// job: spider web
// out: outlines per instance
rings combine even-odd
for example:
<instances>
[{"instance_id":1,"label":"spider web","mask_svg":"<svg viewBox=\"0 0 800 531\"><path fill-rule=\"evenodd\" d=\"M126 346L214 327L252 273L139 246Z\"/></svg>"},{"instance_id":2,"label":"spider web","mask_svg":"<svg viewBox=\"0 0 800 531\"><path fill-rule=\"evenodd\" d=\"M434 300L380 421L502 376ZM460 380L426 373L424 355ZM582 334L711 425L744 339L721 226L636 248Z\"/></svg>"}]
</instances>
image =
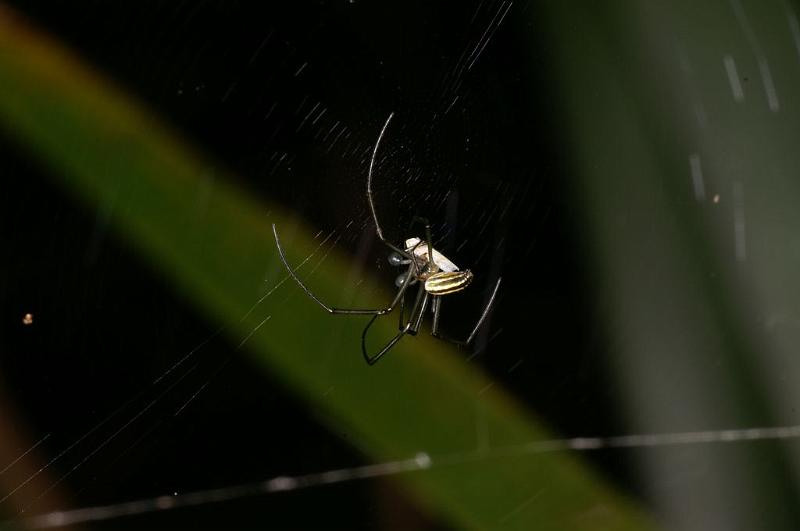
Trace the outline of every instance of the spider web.
<instances>
[{"instance_id":1,"label":"spider web","mask_svg":"<svg viewBox=\"0 0 800 531\"><path fill-rule=\"evenodd\" d=\"M650 419L653 431L629 433L628 423L608 411L618 391L590 355L622 348L604 336L591 314L565 317L561 305L550 318L545 315L552 301L587 299L561 295L564 291L580 292L585 286L550 286L563 262L555 254L569 254L570 222L555 218L570 207L554 199L558 186L553 177L561 169L530 161L522 140L534 127L502 136L498 123L480 114L482 93L489 90L482 62L487 54L496 63L515 42L501 41L510 24L522 24L532 6L518 2L481 0L465 10L448 7L462 33L446 37L459 45L436 72L437 85L418 101L419 93L397 94L394 80L370 82L369 92L391 94L407 117L395 124L376 164L383 179L375 190L377 206L394 242L403 238L411 215L431 212L437 246L462 265L461 255L489 278L516 279L520 298L506 297L505 307L525 308L535 315L507 310L490 324L464 359L482 366L494 379L490 386L501 385L545 415L563 434L600 434L527 441L511 445L492 444L489 428L476 416L474 449L449 454L423 450L404 459L364 465L346 451L309 467L294 462L296 474L264 475L259 480L226 479L221 487L199 488L194 486L171 493L158 482L133 493L112 493L113 501L29 516L42 498L68 483L78 494L98 476L136 459L137 450L163 433L162 418L188 416L229 371L235 355L256 334L266 333L287 297L303 297L283 272L271 271L263 293L241 319L259 315L259 322L235 344L214 348L223 330L190 334L208 339L188 350L164 339L168 332L154 335L169 353L186 352L158 374L144 390L123 399L107 389L81 405L86 410L102 403L122 404L106 413L70 411L62 425L34 430L41 435L0 470L0 477L48 446L51 452L43 464L4 493L4 503L51 471L55 474L17 512L14 522L33 527L55 527L310 489L457 466L467 462L563 452L597 455L592 463L634 492L651 458L668 468L676 458L661 458L660 448L686 449L687 461L704 459L690 450L714 444L714 451L733 444L742 451L757 454L765 447L753 442L794 440L800 436L800 424L767 421L773 417L757 414L716 423L720 429L679 429L703 418L693 416L686 424L667 415ZM265 124L239 160L241 138L224 143L225 119L215 122L218 133L198 133L198 143L217 147L239 163L242 174L258 173L262 179L241 183L251 191L281 198L319 227L334 227L316 235L320 246L298 265L310 279L333 247L355 250L355 266L348 284L358 288L368 269L386 277L391 270L374 246L373 228L363 197L363 178L374 142L374 128L385 114L377 103L362 111L335 90L321 94L302 83L326 67L299 46L309 28L264 28L247 48L247 65L257 65L229 76L227 85L214 91L202 82L203 72L187 69L179 80L167 73L161 89L196 99L178 112L188 113L212 99L230 103L241 116L245 106ZM704 157L692 152L687 163L693 200L730 206L734 227L732 256L739 262L747 262L746 185L739 181L715 194ZM757 31L739 2L731 2L731 13L753 51L771 113L780 109L778 96ZM318 183L295 177L323 158L336 159L350 171L349 177ZM722 64L736 102L750 95L732 55L725 55ZM295 99L288 92L260 94L258 66L299 92ZM87 254L102 254L109 212L99 211ZM183 7L169 16L195 44L203 40L191 35L194 12ZM449 324L455 328L469 317L468 307L480 306L480 293L462 309L454 308ZM573 320L581 338L555 337L564 327L547 328L557 320ZM766 326L794 326L792 312L776 313ZM190 52L198 65L215 48L207 43ZM535 496L499 518L503 524L535 501ZM341 76L355 79L350 91L367 77L345 68ZM492 143L491 136L518 137L511 146ZM797 18L789 11L789 32L797 37ZM501 179L485 173L487 165L507 174ZM530 328L551 339L531 340ZM580 277L579 271L570 270L560 278ZM689 364L676 372L690 379ZM158 88L148 93L158 107ZM105 378L121 380L119 372L109 372ZM372 37L383 28L373 26L366 35ZM654 225L667 214L653 213ZM107 352L123 348L113 341ZM59 431L70 433L55 443ZM558 340L568 345L556 352ZM559 355L576 350L585 355ZM280 454L270 446L263 453ZM287 33L297 40L285 43ZM90 427L73 436L83 424ZM292 188L302 189L299 200Z\"/></svg>"}]
</instances>

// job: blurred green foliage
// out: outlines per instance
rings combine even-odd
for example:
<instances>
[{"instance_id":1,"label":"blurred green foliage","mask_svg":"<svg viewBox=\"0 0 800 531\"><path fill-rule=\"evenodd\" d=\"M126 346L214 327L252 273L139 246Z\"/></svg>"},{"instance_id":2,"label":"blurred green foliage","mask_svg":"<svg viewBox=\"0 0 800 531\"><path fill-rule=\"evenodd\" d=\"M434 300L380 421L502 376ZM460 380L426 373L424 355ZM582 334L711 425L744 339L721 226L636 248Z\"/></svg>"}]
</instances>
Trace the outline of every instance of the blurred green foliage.
<instances>
[{"instance_id":1,"label":"blurred green foliage","mask_svg":"<svg viewBox=\"0 0 800 531\"><path fill-rule=\"evenodd\" d=\"M797 351L800 308L797 253L800 216L797 210L800 118L795 89L800 86L800 33L796 11L790 3L738 0L716 3L676 2L662 3L625 1L599 4L571 0L547 5L546 37L561 104L558 143L568 148L570 191L578 204L580 235L587 249L600 308L613 346L605 352L614 382L610 381L633 433L656 433L796 424L800 367ZM797 445L760 443L643 452L638 463L652 503L673 529L797 529Z\"/></svg>"}]
</instances>

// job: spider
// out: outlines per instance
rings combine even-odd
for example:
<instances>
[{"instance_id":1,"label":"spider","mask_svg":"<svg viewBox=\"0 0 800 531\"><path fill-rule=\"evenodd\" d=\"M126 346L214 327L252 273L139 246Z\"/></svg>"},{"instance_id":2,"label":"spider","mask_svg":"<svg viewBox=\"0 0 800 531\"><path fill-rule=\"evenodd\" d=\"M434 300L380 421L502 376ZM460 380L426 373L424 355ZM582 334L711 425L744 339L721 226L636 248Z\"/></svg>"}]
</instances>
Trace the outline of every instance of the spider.
<instances>
[{"instance_id":1,"label":"spider","mask_svg":"<svg viewBox=\"0 0 800 531\"><path fill-rule=\"evenodd\" d=\"M431 336L461 345L469 345L490 311L502 279L498 279L490 297L471 333L465 340L455 340L445 336L439 332L441 297L462 291L472 282L474 275L469 269L462 270L432 246L431 228L427 219L416 216L411 224L423 224L425 240L415 237L407 238L402 247L393 244L384 237L377 215L372 196L372 177L377 152L383 136L393 116L392 112L384 124L373 149L367 177L367 199L377 236L391 251L388 257L389 264L396 267L408 266L406 271L396 278L397 294L387 307L375 309L347 309L331 307L320 299L301 281L287 261L274 224L272 228L280 258L290 275L309 297L330 314L345 315L373 315L362 332L362 352L367 364L373 365L407 334L412 336L418 333L426 310L430 305L432 316ZM399 332L374 355L368 353L366 345L366 335L377 318L390 313L399 306ZM419 286L407 320L404 322L406 290L413 285Z\"/></svg>"}]
</instances>

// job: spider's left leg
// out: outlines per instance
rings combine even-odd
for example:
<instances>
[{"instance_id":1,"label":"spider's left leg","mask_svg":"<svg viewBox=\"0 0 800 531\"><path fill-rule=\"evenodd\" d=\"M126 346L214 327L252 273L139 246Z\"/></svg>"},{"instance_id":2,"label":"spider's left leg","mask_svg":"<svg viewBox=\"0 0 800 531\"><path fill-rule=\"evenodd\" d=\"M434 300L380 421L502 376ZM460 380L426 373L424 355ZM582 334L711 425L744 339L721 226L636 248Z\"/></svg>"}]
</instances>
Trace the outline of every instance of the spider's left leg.
<instances>
[{"instance_id":1,"label":"spider's left leg","mask_svg":"<svg viewBox=\"0 0 800 531\"><path fill-rule=\"evenodd\" d=\"M491 309L498 291L502 278L499 278L496 283L488 302L484 308L481 316L466 340L456 340L443 335L438 331L441 306L441 297L435 297L432 305L433 317L433 321L431 335L443 340L460 345L468 345L473 339L485 320Z\"/></svg>"},{"instance_id":2,"label":"spider's left leg","mask_svg":"<svg viewBox=\"0 0 800 531\"><path fill-rule=\"evenodd\" d=\"M416 334L415 324L418 327L425 308L427 304L428 295L423 286L421 284L416 299L412 308L409 320L405 325L401 327L399 332L382 347L380 351L371 356L367 351L366 342L366 337L369 329L379 316L377 315L373 316L362 332L362 353L366 362L370 365L374 364L408 333Z\"/></svg>"},{"instance_id":3,"label":"spider's left leg","mask_svg":"<svg viewBox=\"0 0 800 531\"><path fill-rule=\"evenodd\" d=\"M290 275L305 293L321 307L330 314L351 315L383 315L391 312L402 298L407 288L412 282L415 271L415 267L410 267L395 298L387 307L376 309L346 309L331 307L318 298L300 279L289 265L279 239L276 226L273 224L273 232L280 259Z\"/></svg>"},{"instance_id":4,"label":"spider's left leg","mask_svg":"<svg viewBox=\"0 0 800 531\"><path fill-rule=\"evenodd\" d=\"M405 314L405 295L399 300L398 319L398 330L402 330L406 327ZM412 256L414 262L410 264L410 268L414 268L415 275L419 274L419 266L416 262L416 258ZM410 320L414 320L414 312L416 307L417 309L416 300L415 303L412 307L410 316ZM416 284L418 280L412 279L411 283ZM418 295L419 298L419 292Z\"/></svg>"}]
</instances>

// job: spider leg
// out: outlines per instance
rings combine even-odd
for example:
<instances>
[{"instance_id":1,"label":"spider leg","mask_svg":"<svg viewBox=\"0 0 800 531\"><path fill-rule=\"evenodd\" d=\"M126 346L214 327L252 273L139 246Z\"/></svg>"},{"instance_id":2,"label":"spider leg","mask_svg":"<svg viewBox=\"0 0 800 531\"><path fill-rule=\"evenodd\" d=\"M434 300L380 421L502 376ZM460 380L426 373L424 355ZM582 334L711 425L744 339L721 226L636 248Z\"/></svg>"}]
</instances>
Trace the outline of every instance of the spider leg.
<instances>
[{"instance_id":1,"label":"spider leg","mask_svg":"<svg viewBox=\"0 0 800 531\"><path fill-rule=\"evenodd\" d=\"M408 332L411 335L416 335L418 332L421 325L428 302L431 296L427 291L425 291L423 286L420 291L420 293L424 293L421 303L418 301L415 302L416 307L410 315L409 321L412 325Z\"/></svg>"},{"instance_id":2,"label":"spider leg","mask_svg":"<svg viewBox=\"0 0 800 531\"><path fill-rule=\"evenodd\" d=\"M357 315L372 315L376 316L390 313L402 298L407 288L410 284L415 273L417 267L409 267L406 277L394 299L388 307L377 309L344 309L332 307L326 304L321 300L302 282L288 263L286 259L285 254L280 242L275 224L272 227L280 259L290 275L309 297L330 314Z\"/></svg>"},{"instance_id":3,"label":"spider leg","mask_svg":"<svg viewBox=\"0 0 800 531\"><path fill-rule=\"evenodd\" d=\"M417 294L408 322L403 326L401 326L399 332L391 339L375 354L371 356L367 353L366 338L368 331L379 315L374 315L365 327L362 333L362 353L366 362L370 365L374 364L407 334L415 334L418 328L421 317L424 313L424 309L427 304L428 295L422 284ZM416 324L417 329L413 329Z\"/></svg>"},{"instance_id":4,"label":"spider leg","mask_svg":"<svg viewBox=\"0 0 800 531\"><path fill-rule=\"evenodd\" d=\"M425 236L425 242L428 249L428 271L435 271L439 268L433 261L433 255L432 238L430 224L427 218L416 216L412 219L411 227L416 223L420 223L424 226Z\"/></svg>"},{"instance_id":5,"label":"spider leg","mask_svg":"<svg viewBox=\"0 0 800 531\"><path fill-rule=\"evenodd\" d=\"M378 149L383 136L392 118L394 113L390 113L386 120L374 146L369 166L367 184L367 196L368 202L375 226L376 231L378 238L398 252L402 252L387 242L383 235L383 233L377 217L376 211L372 195L372 179L375 162Z\"/></svg>"},{"instance_id":6,"label":"spider leg","mask_svg":"<svg viewBox=\"0 0 800 531\"><path fill-rule=\"evenodd\" d=\"M441 297L435 297L432 305L433 317L433 321L431 335L440 339L463 346L470 344L485 320L490 311L496 297L502 278L499 278L496 283L488 302L484 308L480 317L473 329L466 340L455 340L444 335L439 332L439 321L441 306Z\"/></svg>"},{"instance_id":7,"label":"spider leg","mask_svg":"<svg viewBox=\"0 0 800 531\"><path fill-rule=\"evenodd\" d=\"M364 358L368 365L373 365L397 343L408 331L411 325L410 321L406 326L401 329L398 334L391 339L379 352L372 356L370 356L366 349L365 341L365 337L367 329L378 316L376 314L370 321L362 336L362 351Z\"/></svg>"},{"instance_id":8,"label":"spider leg","mask_svg":"<svg viewBox=\"0 0 800 531\"><path fill-rule=\"evenodd\" d=\"M398 253L414 263L416 269L417 263L415 257L404 249L402 249L388 241L384 236L381 226L379 222L373 198L372 187L372 183L375 163L378 149L394 113L392 111L387 118L381 130L374 146L369 165L367 183L367 198L370 211L375 227L377 237L387 246L392 250ZM430 233L428 228L428 234Z\"/></svg>"},{"instance_id":9,"label":"spider leg","mask_svg":"<svg viewBox=\"0 0 800 531\"><path fill-rule=\"evenodd\" d=\"M398 314L398 330L403 330L406 325L404 324L405 304L405 297L403 297L400 302Z\"/></svg>"}]
</instances>

